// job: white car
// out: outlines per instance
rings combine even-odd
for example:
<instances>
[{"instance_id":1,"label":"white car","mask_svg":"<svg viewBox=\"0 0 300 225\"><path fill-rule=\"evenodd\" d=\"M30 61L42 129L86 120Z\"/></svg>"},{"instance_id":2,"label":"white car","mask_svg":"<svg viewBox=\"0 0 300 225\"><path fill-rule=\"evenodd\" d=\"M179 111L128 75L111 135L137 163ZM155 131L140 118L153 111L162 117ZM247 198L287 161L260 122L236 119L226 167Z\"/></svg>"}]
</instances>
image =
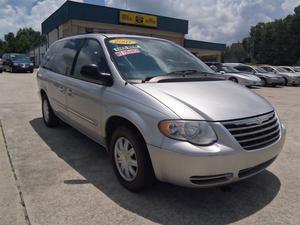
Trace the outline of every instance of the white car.
<instances>
[{"instance_id":1,"label":"white car","mask_svg":"<svg viewBox=\"0 0 300 225\"><path fill-rule=\"evenodd\" d=\"M300 72L300 66L297 66L293 67L294 71L299 72Z\"/></svg>"},{"instance_id":2,"label":"white car","mask_svg":"<svg viewBox=\"0 0 300 225\"><path fill-rule=\"evenodd\" d=\"M220 69L220 73L222 73L226 79L240 84L248 87L253 86L261 86L261 79L258 77L254 75L250 74L242 73L234 68L234 67L222 65Z\"/></svg>"},{"instance_id":3,"label":"white car","mask_svg":"<svg viewBox=\"0 0 300 225\"><path fill-rule=\"evenodd\" d=\"M287 70L281 67L272 66L268 65L263 65L259 67L263 68L265 70L270 73L282 75L285 80L285 85L299 85L300 83L300 75L297 73L290 72Z\"/></svg>"},{"instance_id":4,"label":"white car","mask_svg":"<svg viewBox=\"0 0 300 225\"><path fill-rule=\"evenodd\" d=\"M256 66L239 63L224 63L224 65L233 67L242 73L245 73L257 76L258 77L261 79L261 86L271 86L282 85L284 84L284 80L282 76L276 74L272 74L268 73L262 69Z\"/></svg>"}]
</instances>

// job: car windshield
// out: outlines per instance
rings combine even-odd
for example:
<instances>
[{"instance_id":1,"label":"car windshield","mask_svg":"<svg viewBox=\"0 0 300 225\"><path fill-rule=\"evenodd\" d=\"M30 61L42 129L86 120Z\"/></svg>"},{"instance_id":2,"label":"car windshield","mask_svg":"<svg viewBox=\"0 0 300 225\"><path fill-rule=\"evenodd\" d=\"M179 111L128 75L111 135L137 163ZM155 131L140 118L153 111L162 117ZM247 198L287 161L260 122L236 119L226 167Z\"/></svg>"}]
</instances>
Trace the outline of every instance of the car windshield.
<instances>
[{"instance_id":1,"label":"car windshield","mask_svg":"<svg viewBox=\"0 0 300 225\"><path fill-rule=\"evenodd\" d=\"M279 67L285 69L286 71L294 73L292 72L294 72L291 68L285 67Z\"/></svg>"},{"instance_id":2,"label":"car windshield","mask_svg":"<svg viewBox=\"0 0 300 225\"><path fill-rule=\"evenodd\" d=\"M288 71L280 67L277 67L277 70L280 72L287 73Z\"/></svg>"},{"instance_id":3,"label":"car windshield","mask_svg":"<svg viewBox=\"0 0 300 225\"><path fill-rule=\"evenodd\" d=\"M294 69L296 72L300 72L300 67L294 67Z\"/></svg>"},{"instance_id":4,"label":"car windshield","mask_svg":"<svg viewBox=\"0 0 300 225\"><path fill-rule=\"evenodd\" d=\"M222 66L222 70L228 73L240 73L240 71L239 71L233 67L229 66Z\"/></svg>"},{"instance_id":5,"label":"car windshield","mask_svg":"<svg viewBox=\"0 0 300 225\"><path fill-rule=\"evenodd\" d=\"M24 60L29 61L29 59L26 55L22 54L13 54L12 53L11 58L13 61L17 61Z\"/></svg>"},{"instance_id":6,"label":"car windshield","mask_svg":"<svg viewBox=\"0 0 300 225\"><path fill-rule=\"evenodd\" d=\"M267 73L267 71L260 67L255 67L255 70L260 73Z\"/></svg>"},{"instance_id":7,"label":"car windshield","mask_svg":"<svg viewBox=\"0 0 300 225\"><path fill-rule=\"evenodd\" d=\"M111 56L123 78L127 80L133 80L138 79L144 80L150 77L154 77L167 75L171 73L175 76L182 74L179 72L190 72L185 74L201 75L205 73L215 73L209 67L197 58L180 47L168 41L146 38L132 38L127 37L123 38L110 38L106 39L106 44Z\"/></svg>"}]
</instances>

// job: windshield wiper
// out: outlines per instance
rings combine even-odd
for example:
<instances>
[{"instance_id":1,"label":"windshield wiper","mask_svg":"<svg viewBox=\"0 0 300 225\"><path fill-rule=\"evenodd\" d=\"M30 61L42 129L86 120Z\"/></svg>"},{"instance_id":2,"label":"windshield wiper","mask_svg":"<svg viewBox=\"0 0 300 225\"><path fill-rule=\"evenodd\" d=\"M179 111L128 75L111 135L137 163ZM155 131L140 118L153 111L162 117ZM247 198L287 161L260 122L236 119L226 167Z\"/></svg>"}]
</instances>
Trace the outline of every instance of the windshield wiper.
<instances>
[{"instance_id":1,"label":"windshield wiper","mask_svg":"<svg viewBox=\"0 0 300 225\"><path fill-rule=\"evenodd\" d=\"M212 75L217 75L214 73L206 72L195 70L182 70L180 71L173 71L168 73L164 75L160 75L150 76L143 79L142 82L146 82L150 81L155 78L156 79L165 79L182 78L188 78L190 77L185 75L199 74L203 76Z\"/></svg>"},{"instance_id":2,"label":"windshield wiper","mask_svg":"<svg viewBox=\"0 0 300 225\"><path fill-rule=\"evenodd\" d=\"M199 74L195 75L163 75L147 77L143 80L142 79L142 83L151 82L151 83L172 82L194 81L207 81L212 80L210 81L217 80L224 80L224 78L222 78L216 74L207 72L201 72L199 77Z\"/></svg>"}]
</instances>

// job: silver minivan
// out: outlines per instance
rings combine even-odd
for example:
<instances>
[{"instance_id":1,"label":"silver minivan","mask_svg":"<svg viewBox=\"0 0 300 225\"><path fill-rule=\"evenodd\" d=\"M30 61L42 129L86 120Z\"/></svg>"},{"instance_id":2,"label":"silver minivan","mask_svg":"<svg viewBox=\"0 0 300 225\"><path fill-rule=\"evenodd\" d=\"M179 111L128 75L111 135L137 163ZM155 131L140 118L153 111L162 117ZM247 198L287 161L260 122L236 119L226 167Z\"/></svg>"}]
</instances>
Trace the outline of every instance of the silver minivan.
<instances>
[{"instance_id":1,"label":"silver minivan","mask_svg":"<svg viewBox=\"0 0 300 225\"><path fill-rule=\"evenodd\" d=\"M274 161L283 147L285 136L285 129L272 105L262 97L242 86L219 78L212 70L196 57L175 43L166 40L149 37L109 34L86 34L60 40L51 45L46 54L37 74L39 90L42 100L43 119L47 127L57 127L61 119L105 147L110 155L115 173L121 184L132 191L138 191L152 184L156 180L188 187L207 187L226 184L250 177L262 171Z\"/></svg>"}]
</instances>

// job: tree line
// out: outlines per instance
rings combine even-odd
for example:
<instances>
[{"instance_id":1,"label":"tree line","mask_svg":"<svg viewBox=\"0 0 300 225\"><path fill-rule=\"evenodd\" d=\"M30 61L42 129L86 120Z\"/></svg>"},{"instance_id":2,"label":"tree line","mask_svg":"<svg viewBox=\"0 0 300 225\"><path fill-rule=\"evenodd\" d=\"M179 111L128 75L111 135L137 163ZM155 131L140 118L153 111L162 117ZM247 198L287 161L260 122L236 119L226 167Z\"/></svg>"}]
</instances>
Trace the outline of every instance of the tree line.
<instances>
[{"instance_id":1,"label":"tree line","mask_svg":"<svg viewBox=\"0 0 300 225\"><path fill-rule=\"evenodd\" d=\"M250 35L242 40L242 42L234 43L231 46L227 47L223 54L223 60L229 62L242 62L260 64L283 65L300 65L300 5L294 9L294 14L290 15L283 19L278 19L271 22L262 23L261 22L251 28Z\"/></svg>"},{"instance_id":2,"label":"tree line","mask_svg":"<svg viewBox=\"0 0 300 225\"><path fill-rule=\"evenodd\" d=\"M31 28L20 28L15 35L12 31L4 35L4 40L0 40L0 55L1 55L5 53L27 53L32 49L46 42L46 38L39 33L41 32L35 31Z\"/></svg>"}]
</instances>

